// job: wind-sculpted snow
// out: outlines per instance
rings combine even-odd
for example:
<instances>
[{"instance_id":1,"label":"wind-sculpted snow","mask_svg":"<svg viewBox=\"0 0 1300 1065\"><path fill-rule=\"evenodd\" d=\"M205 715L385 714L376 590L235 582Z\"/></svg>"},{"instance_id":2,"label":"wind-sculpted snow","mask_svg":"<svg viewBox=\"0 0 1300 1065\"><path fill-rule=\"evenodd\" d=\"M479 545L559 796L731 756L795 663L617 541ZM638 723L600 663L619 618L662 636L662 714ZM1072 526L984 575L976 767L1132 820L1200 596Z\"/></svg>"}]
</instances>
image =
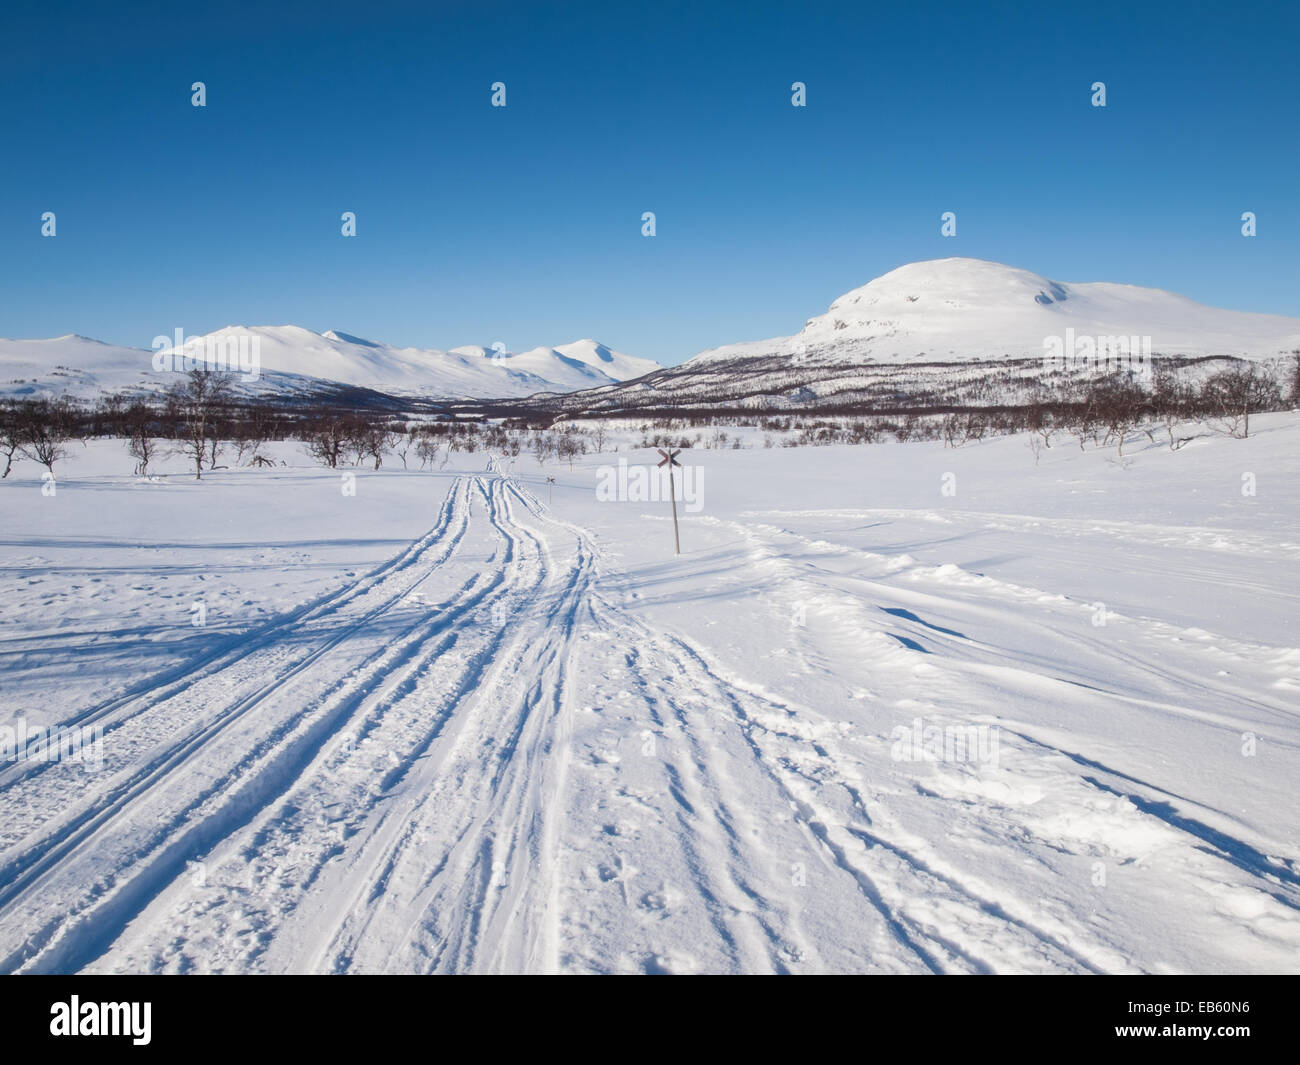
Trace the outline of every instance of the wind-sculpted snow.
<instances>
[{"instance_id":1,"label":"wind-sculpted snow","mask_svg":"<svg viewBox=\"0 0 1300 1065\"><path fill-rule=\"evenodd\" d=\"M1294 829L1300 647L1294 641L1295 589L1278 579L1300 560L1288 514L1294 429L1269 415L1249 441L1199 440L1187 452L1140 450L1122 469L1100 454L1053 448L1040 468L1014 439L953 451L925 445L694 454L712 466L702 512L682 514L683 556L669 554L670 519L662 503L603 501L594 464L557 474L554 508L533 493L542 473L377 473L361 482L358 499L341 499L329 471L233 471L201 486L71 478L59 488L61 540L39 532L53 512L7 508L5 561L16 580L0 640L11 712L103 731L102 765L11 759L0 770L0 969L10 972L1017 972L1296 971L1300 948L1300 859ZM209 579L251 603L272 572L306 578L331 541L227 545L174 517L171 544L114 546L112 514L136 528L143 508L175 503L184 491L277 529L257 499L370 525L357 506L421 532L384 561L347 566L330 585L250 624L176 638L130 664L167 634L87 611L125 601L186 604ZM1243 463L1267 486L1261 498L1236 492ZM948 470L963 490L949 499L923 484ZM74 675L124 677L93 698ZM40 491L11 477L4 492ZM1206 516L1203 492L1224 484Z\"/></svg>"}]
</instances>

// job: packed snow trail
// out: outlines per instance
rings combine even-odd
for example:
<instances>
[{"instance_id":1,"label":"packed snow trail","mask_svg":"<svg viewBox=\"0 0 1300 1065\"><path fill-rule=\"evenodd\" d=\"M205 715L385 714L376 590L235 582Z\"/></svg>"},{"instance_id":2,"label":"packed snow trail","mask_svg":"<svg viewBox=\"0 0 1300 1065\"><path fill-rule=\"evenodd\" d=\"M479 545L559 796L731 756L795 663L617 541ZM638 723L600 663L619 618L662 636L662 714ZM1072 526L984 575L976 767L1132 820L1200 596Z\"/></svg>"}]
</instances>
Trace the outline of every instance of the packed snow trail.
<instances>
[{"instance_id":1,"label":"packed snow trail","mask_svg":"<svg viewBox=\"0 0 1300 1065\"><path fill-rule=\"evenodd\" d=\"M6 953L0 969L75 970L193 858L245 819L292 780L306 759L332 735L367 691L382 680L388 666L452 619L419 616L410 610L412 592L453 553L468 526L469 488L458 483L433 530L396 559L304 611L246 635L240 646L210 661L200 661L188 676L165 678L154 687L74 716L70 723L105 727L105 767L91 777L78 777L55 762L19 762L0 775L0 797L9 813L8 827L18 842L0 855L0 940ZM469 580L455 605L462 610L476 580Z\"/></svg>"},{"instance_id":2,"label":"packed snow trail","mask_svg":"<svg viewBox=\"0 0 1300 1065\"><path fill-rule=\"evenodd\" d=\"M1144 689L1102 694L1084 683L1102 649L1069 643L1056 596L933 575L924 587L888 581L898 560L796 539L776 526L730 529L753 542L748 580L763 580L763 605L779 612L793 599L849 620L836 631L806 627L791 644L791 674L806 675L799 702L734 673L687 637L650 626L613 596L618 582L587 530L556 518L525 489L502 477L462 476L452 486L433 528L399 556L345 587L74 719L106 727L106 769L90 777L56 764L20 763L0 773L0 796L10 820L0 863L0 969L29 972L612 972L1125 972L1162 967L1158 957L1135 957L1134 913L1154 922L1203 918L1219 941L1205 949L1214 966L1289 967L1300 949L1300 877L1273 845L1232 836L1232 821L1074 750L1069 732L1022 728L997 715L1020 700L1050 700L1084 712L1118 696L1137 715L1214 717L1168 697L1188 672L1170 658ZM1000 765L913 766L890 760L888 736L901 704L931 716L967 706L962 724L1002 720ZM1111 920L1104 892L1082 907L1078 882L1092 849L1142 866L1154 901L1133 900L1119 875L1110 891L1126 908ZM826 692L849 678L822 660L864 666L874 690L859 693L867 727L851 728ZM1261 687L1247 709L1285 727L1286 706ZM1009 662L1008 617L1015 641L1044 629ZM1026 604L1048 602L1026 629ZM1245 710L1218 716L1233 729ZM1164 901L1172 917L1143 913Z\"/></svg>"}]
</instances>

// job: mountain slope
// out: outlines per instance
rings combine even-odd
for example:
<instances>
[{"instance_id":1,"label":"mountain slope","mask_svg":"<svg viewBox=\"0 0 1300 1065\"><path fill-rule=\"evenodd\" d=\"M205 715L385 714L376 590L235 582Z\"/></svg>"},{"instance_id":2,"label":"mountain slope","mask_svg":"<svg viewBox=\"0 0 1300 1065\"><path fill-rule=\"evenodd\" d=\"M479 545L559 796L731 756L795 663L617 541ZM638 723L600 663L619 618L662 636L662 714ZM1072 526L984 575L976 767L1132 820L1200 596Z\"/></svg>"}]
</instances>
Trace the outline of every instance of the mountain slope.
<instances>
[{"instance_id":1,"label":"mountain slope","mask_svg":"<svg viewBox=\"0 0 1300 1065\"><path fill-rule=\"evenodd\" d=\"M1216 309L1163 290L1108 283L1061 283L1022 269L974 259L954 258L905 265L837 298L825 313L809 319L798 334L712 348L683 363L632 382L553 400L558 410L647 410L666 407L779 409L789 407L904 403L914 399L933 404L991 402L1042 377L1049 338L1059 338L1068 352L1071 337L1148 337L1150 356L1178 359L1273 358L1300 348L1300 319Z\"/></svg>"},{"instance_id":2,"label":"mountain slope","mask_svg":"<svg viewBox=\"0 0 1300 1065\"><path fill-rule=\"evenodd\" d=\"M555 348L539 347L520 354L474 346L442 350L395 347L333 330L321 334L296 325L247 327L229 326L185 341L179 348L163 348L157 356L201 356L218 345L223 350L259 351L257 380L236 379L240 388L254 394L320 395L341 387L366 389L391 396L449 399L519 398L540 392L550 393L612 385L660 368L658 363L617 352L591 339ZM154 369L154 351L113 346L77 335L44 340L0 340L0 394L27 396L74 395L89 398L104 392L148 392L167 388L173 375Z\"/></svg>"},{"instance_id":3,"label":"mountain slope","mask_svg":"<svg viewBox=\"0 0 1300 1065\"><path fill-rule=\"evenodd\" d=\"M130 391L148 387L153 376L150 351L111 345L82 336L70 334L55 338L27 340L0 339L0 395L16 396L93 395L101 392Z\"/></svg>"},{"instance_id":4,"label":"mountain slope","mask_svg":"<svg viewBox=\"0 0 1300 1065\"><path fill-rule=\"evenodd\" d=\"M1269 357L1300 346L1300 319L1211 308L1165 290L1102 282L1064 284L1015 267L970 258L951 258L907 264L837 298L825 313L810 319L795 336L723 346L695 357L701 361L758 354L793 354L803 349L824 349L828 355L883 362L974 360L999 357L1038 358L1044 355L1044 339L1073 328L1078 336L1149 335L1152 353L1195 357L1212 356Z\"/></svg>"}]
</instances>

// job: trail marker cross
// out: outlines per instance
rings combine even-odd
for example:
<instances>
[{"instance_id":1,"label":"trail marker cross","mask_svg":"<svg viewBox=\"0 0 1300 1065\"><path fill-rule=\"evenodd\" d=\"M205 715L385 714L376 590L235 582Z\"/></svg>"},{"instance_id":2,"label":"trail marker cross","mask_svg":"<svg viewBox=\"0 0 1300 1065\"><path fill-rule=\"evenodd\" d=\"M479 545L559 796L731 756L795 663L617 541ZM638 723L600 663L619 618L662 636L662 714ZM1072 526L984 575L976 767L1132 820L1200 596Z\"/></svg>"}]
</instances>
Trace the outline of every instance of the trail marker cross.
<instances>
[{"instance_id":1,"label":"trail marker cross","mask_svg":"<svg viewBox=\"0 0 1300 1065\"><path fill-rule=\"evenodd\" d=\"M549 476L545 478L548 488L548 506L551 506L552 496L552 487L555 482L555 478Z\"/></svg>"},{"instance_id":2,"label":"trail marker cross","mask_svg":"<svg viewBox=\"0 0 1300 1065\"><path fill-rule=\"evenodd\" d=\"M675 484L672 471L674 466L681 468L676 456L680 455L681 449L670 448L666 451L661 448L656 450L664 458L657 464L659 468L668 465L670 485L670 497L672 504L672 511L674 526L675 553L680 555L680 543L677 513L675 503Z\"/></svg>"}]
</instances>

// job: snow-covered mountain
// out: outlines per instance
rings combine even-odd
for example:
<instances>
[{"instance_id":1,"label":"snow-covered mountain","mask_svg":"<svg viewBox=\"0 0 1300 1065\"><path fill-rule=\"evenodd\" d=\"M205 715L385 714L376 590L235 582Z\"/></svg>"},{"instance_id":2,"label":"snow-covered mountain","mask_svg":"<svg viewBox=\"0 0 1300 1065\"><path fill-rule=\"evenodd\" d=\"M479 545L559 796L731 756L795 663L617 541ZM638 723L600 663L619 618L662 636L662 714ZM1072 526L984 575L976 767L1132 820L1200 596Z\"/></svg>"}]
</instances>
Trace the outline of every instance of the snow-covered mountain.
<instances>
[{"instance_id":1,"label":"snow-covered mountain","mask_svg":"<svg viewBox=\"0 0 1300 1065\"><path fill-rule=\"evenodd\" d=\"M119 347L76 335L40 340L0 340L0 394L46 396L62 394L90 397L106 392L154 391L168 387L173 376L155 369L155 361L175 354L198 355L213 350L252 352L256 340L258 372L255 380L240 381L240 386L254 393L323 394L344 387L395 396L440 399L518 398L541 392L555 393L615 384L660 369L658 363L617 352L594 340L585 339L557 347L539 347L523 352L471 346L449 350L400 348L332 330L321 334L297 325L246 327L233 325L158 351Z\"/></svg>"},{"instance_id":2,"label":"snow-covered mountain","mask_svg":"<svg viewBox=\"0 0 1300 1065\"><path fill-rule=\"evenodd\" d=\"M1122 284L1058 282L1023 269L975 259L951 258L907 264L837 298L825 313L809 319L797 334L708 349L685 363L632 382L554 399L550 405L559 410L643 411L677 407L776 408L844 405L998 403L1041 378L1050 337L1059 340L1066 356L1078 338L1136 338L1135 349L1151 356L1183 360L1235 358L1269 359L1300 349L1300 319L1212 308L1167 291Z\"/></svg>"},{"instance_id":3,"label":"snow-covered mountain","mask_svg":"<svg viewBox=\"0 0 1300 1065\"><path fill-rule=\"evenodd\" d=\"M54 338L24 340L0 339L0 395L44 397L67 394L89 397L105 392L137 391L152 374L150 351L110 345L84 336L70 334Z\"/></svg>"},{"instance_id":4,"label":"snow-covered mountain","mask_svg":"<svg viewBox=\"0 0 1300 1065\"><path fill-rule=\"evenodd\" d=\"M454 348L449 354L465 354L500 362L513 373L526 374L551 383L553 391L566 391L595 387L605 383L599 378L610 378L617 382L630 380L663 368L657 362L616 352L595 340L584 339L556 347L539 347L515 354L474 347Z\"/></svg>"},{"instance_id":5,"label":"snow-covered mountain","mask_svg":"<svg viewBox=\"0 0 1300 1065\"><path fill-rule=\"evenodd\" d=\"M674 368L619 353L591 339L519 352L473 345L444 350L395 347L336 331L319 333L297 326L228 327L181 344L184 355L257 340L260 375L241 386L254 393L310 397L343 396L355 401L360 391L403 399L463 400L535 398L532 405L567 412L719 407L763 409L844 405L998 403L1041 378L1049 337L1149 338L1149 354L1179 359L1272 358L1300 349L1300 319L1212 308L1164 290L1101 282L1064 283L1015 267L967 258L909 263L841 296L795 334L713 348ZM155 352L107 345L78 335L45 340L0 342L0 394L81 394L164 389L173 378L154 369Z\"/></svg>"},{"instance_id":6,"label":"snow-covered mountain","mask_svg":"<svg viewBox=\"0 0 1300 1065\"><path fill-rule=\"evenodd\" d=\"M837 298L825 313L809 319L802 330L793 336L725 346L702 353L695 362L763 354L793 354L818 350L825 356L883 362L924 362L1043 357L1045 337L1063 335L1069 327L1080 336L1150 336L1153 355L1270 357L1300 346L1300 319L1211 308L1169 291L1107 282L1062 283L1019 268L971 258L952 258L907 264Z\"/></svg>"}]
</instances>

